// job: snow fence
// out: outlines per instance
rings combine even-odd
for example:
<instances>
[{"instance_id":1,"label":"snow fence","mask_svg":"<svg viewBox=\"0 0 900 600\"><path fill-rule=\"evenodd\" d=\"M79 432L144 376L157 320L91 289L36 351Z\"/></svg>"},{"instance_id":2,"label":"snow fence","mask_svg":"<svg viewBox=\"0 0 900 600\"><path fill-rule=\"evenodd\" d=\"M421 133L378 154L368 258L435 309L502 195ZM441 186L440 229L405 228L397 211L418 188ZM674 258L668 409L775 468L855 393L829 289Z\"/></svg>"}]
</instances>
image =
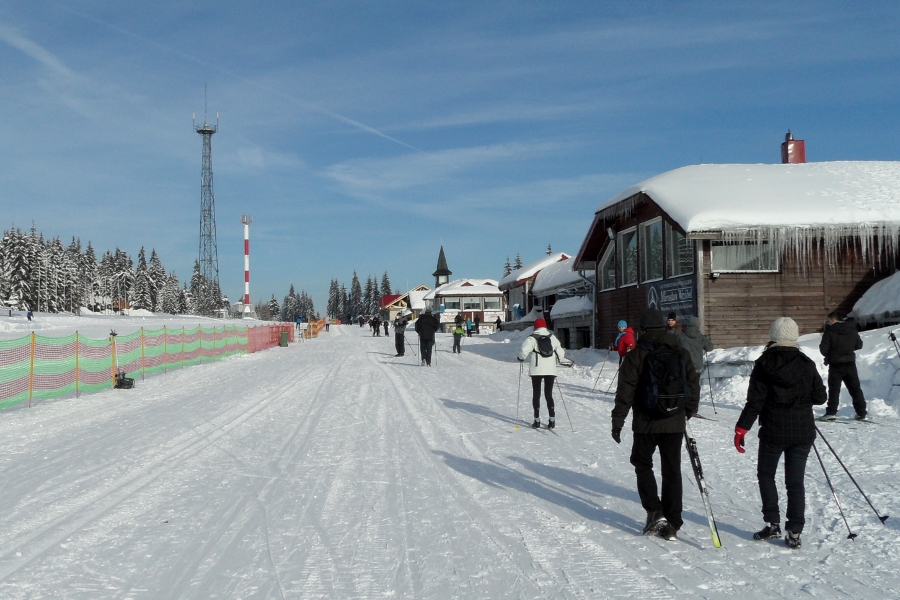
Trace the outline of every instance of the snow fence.
<instances>
[{"instance_id":1,"label":"snow fence","mask_svg":"<svg viewBox=\"0 0 900 600\"><path fill-rule=\"evenodd\" d=\"M147 375L218 360L238 354L253 353L279 345L282 332L287 332L290 341L294 342L294 330L291 325L280 324L254 327L225 326L218 328L169 329L165 327L151 331L142 329L131 334L114 336L100 340L86 338L77 334L56 338L32 334L16 340L0 341L0 410L26 400L52 398L73 394L77 397L83 392L92 392L114 387L117 370L135 376L139 373L142 379Z\"/></svg>"}]
</instances>

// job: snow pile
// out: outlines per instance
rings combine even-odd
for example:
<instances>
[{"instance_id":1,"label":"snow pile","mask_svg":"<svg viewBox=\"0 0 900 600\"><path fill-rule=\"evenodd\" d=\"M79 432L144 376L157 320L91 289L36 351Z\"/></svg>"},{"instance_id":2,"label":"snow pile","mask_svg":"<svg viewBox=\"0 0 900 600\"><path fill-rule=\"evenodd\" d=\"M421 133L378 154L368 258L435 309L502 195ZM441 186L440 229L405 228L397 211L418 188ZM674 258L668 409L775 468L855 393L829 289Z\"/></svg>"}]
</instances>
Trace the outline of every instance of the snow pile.
<instances>
[{"instance_id":1,"label":"snow pile","mask_svg":"<svg viewBox=\"0 0 900 600\"><path fill-rule=\"evenodd\" d=\"M874 284L855 304L852 311L859 324L864 327L870 323L876 323L880 325L890 322L900 322L900 272L899 272Z\"/></svg>"},{"instance_id":2,"label":"snow pile","mask_svg":"<svg viewBox=\"0 0 900 600\"><path fill-rule=\"evenodd\" d=\"M577 286L586 284L585 280L575 271L573 271L574 261L566 259L544 267L537 275L535 279L532 291L536 296L543 296L561 289L568 287Z\"/></svg>"},{"instance_id":3,"label":"snow pile","mask_svg":"<svg viewBox=\"0 0 900 600\"><path fill-rule=\"evenodd\" d=\"M574 316L592 314L593 310L593 305L590 298L586 296L575 296L568 298L560 299L553 306L550 313L553 318L559 318L567 316Z\"/></svg>"}]
</instances>

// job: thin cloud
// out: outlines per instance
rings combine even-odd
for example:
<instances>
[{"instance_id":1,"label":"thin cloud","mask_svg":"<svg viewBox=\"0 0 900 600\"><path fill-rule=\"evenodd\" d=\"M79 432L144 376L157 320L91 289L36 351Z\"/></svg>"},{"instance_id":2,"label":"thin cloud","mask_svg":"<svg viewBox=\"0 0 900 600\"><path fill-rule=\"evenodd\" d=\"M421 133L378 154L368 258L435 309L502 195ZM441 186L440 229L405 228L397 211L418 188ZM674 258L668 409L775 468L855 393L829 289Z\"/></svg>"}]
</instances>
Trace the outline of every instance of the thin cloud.
<instances>
[{"instance_id":1,"label":"thin cloud","mask_svg":"<svg viewBox=\"0 0 900 600\"><path fill-rule=\"evenodd\" d=\"M80 77L51 52L29 39L14 29L5 24L0 23L0 39L11 47L22 52L54 73L67 79L75 81L80 79Z\"/></svg>"}]
</instances>

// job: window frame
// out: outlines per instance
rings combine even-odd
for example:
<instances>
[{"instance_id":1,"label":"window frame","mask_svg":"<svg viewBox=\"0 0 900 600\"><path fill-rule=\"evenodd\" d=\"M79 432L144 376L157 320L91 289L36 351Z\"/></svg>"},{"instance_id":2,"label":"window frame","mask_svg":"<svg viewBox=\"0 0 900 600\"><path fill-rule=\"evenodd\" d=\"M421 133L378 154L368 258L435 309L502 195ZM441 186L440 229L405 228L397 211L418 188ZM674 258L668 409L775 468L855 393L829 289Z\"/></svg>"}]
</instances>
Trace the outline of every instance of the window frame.
<instances>
[{"instance_id":1,"label":"window frame","mask_svg":"<svg viewBox=\"0 0 900 600\"><path fill-rule=\"evenodd\" d=\"M493 297L483 297L482 307L483 305L483 311L498 311L502 310L502 301L501 297L497 296L496 297L492 296ZM488 307L488 301L496 302L496 307Z\"/></svg>"},{"instance_id":2,"label":"window frame","mask_svg":"<svg viewBox=\"0 0 900 600\"><path fill-rule=\"evenodd\" d=\"M719 241L718 240L710 242L710 264L711 272L718 273L781 273L780 255L774 254L776 249L772 248L773 258L775 265L775 269L734 269L720 268L716 266L713 248L727 246L759 246L757 247L769 246L769 240L744 242L738 241Z\"/></svg>"},{"instance_id":3,"label":"window frame","mask_svg":"<svg viewBox=\"0 0 900 600\"><path fill-rule=\"evenodd\" d=\"M445 310L461 310L461 297L457 296L452 297L441 297L441 303L445 308ZM451 306L448 301L455 301L455 306Z\"/></svg>"},{"instance_id":4,"label":"window frame","mask_svg":"<svg viewBox=\"0 0 900 600\"><path fill-rule=\"evenodd\" d=\"M662 221L662 217L658 217L639 223L638 228L639 237L638 244L639 272L640 283L650 283L663 280L665 276L665 231ZM645 232L651 227L657 224L660 226L660 238L661 252L659 270L659 277L650 278L647 274L648 268L648 261L650 258L649 246Z\"/></svg>"},{"instance_id":5,"label":"window frame","mask_svg":"<svg viewBox=\"0 0 900 600\"><path fill-rule=\"evenodd\" d=\"M461 305L463 311L482 311L483 307L482 298L478 296L463 296ZM468 301L477 301L478 305L477 307L471 307L466 305Z\"/></svg>"},{"instance_id":6,"label":"window frame","mask_svg":"<svg viewBox=\"0 0 900 600\"><path fill-rule=\"evenodd\" d=\"M605 277L603 272L603 268L608 261L612 261L613 271L611 283L612 285L608 287L601 287L598 291L607 291L616 289L617 277L616 253L617 241L613 238L609 243L600 261L598 261L597 276L601 286L605 286Z\"/></svg>"},{"instance_id":7,"label":"window frame","mask_svg":"<svg viewBox=\"0 0 900 600\"><path fill-rule=\"evenodd\" d=\"M673 224L668 222L665 223L666 267L666 278L675 278L694 274L696 270L696 259L694 242L677 230ZM676 274L673 273L673 267L676 263L680 263L680 255L677 260L675 254L679 252L678 245L672 242L675 235L681 236L689 245L689 252L691 259L691 266L690 270Z\"/></svg>"},{"instance_id":8,"label":"window frame","mask_svg":"<svg viewBox=\"0 0 900 600\"><path fill-rule=\"evenodd\" d=\"M637 226L633 226L617 233L617 272L620 288L638 286L640 282L640 258L639 235ZM626 249L626 245L623 241L624 237L629 234L633 234L633 238L636 240L635 247L637 254L635 258L635 277L634 281L626 282L624 280L627 271L624 264L626 258L625 253L620 251Z\"/></svg>"}]
</instances>

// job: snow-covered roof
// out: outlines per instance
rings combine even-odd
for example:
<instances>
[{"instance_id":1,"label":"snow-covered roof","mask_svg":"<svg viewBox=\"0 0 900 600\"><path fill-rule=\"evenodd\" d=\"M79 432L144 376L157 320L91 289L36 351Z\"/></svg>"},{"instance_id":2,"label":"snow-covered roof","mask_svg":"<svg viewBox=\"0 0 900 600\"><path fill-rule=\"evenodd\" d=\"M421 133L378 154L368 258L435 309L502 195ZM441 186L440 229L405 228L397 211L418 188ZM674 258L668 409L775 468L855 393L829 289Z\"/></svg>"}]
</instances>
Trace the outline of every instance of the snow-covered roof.
<instances>
[{"instance_id":1,"label":"snow-covered roof","mask_svg":"<svg viewBox=\"0 0 900 600\"><path fill-rule=\"evenodd\" d=\"M497 286L497 281L492 279L459 279L447 283L429 292L424 296L424 300L432 300L437 296L491 296L502 295Z\"/></svg>"},{"instance_id":2,"label":"snow-covered roof","mask_svg":"<svg viewBox=\"0 0 900 600\"><path fill-rule=\"evenodd\" d=\"M548 293L556 291L560 289L586 283L584 280L573 268L575 261L570 259L566 259L543 268L536 276L532 290L533 294L540 297ZM587 275L592 276L593 272Z\"/></svg>"},{"instance_id":3,"label":"snow-covered roof","mask_svg":"<svg viewBox=\"0 0 900 600\"><path fill-rule=\"evenodd\" d=\"M518 286L523 282L533 277L543 269L548 266L560 261L570 258L570 255L563 253L554 253L514 271L500 280L498 287L502 290L506 290Z\"/></svg>"},{"instance_id":4,"label":"snow-covered roof","mask_svg":"<svg viewBox=\"0 0 900 600\"><path fill-rule=\"evenodd\" d=\"M593 310L593 305L590 299L586 296L574 296L569 298L565 298L557 301L553 306L550 313L552 318L556 319L567 316L573 316L591 314Z\"/></svg>"},{"instance_id":5,"label":"snow-covered roof","mask_svg":"<svg viewBox=\"0 0 900 600\"><path fill-rule=\"evenodd\" d=\"M425 309L425 304L424 297L431 292L427 289L417 289L408 291L409 301L409 308L412 310L416 310L420 311Z\"/></svg>"},{"instance_id":6,"label":"snow-covered roof","mask_svg":"<svg viewBox=\"0 0 900 600\"><path fill-rule=\"evenodd\" d=\"M900 318L900 271L874 284L855 304L852 311L860 325L865 326L870 323L882 324L888 322L897 322Z\"/></svg>"},{"instance_id":7,"label":"snow-covered roof","mask_svg":"<svg viewBox=\"0 0 900 600\"><path fill-rule=\"evenodd\" d=\"M688 232L733 230L776 227L811 228L856 225L900 224L900 161L841 161L794 164L708 164L687 166L654 176L623 191L598 207L599 213L640 192L647 194L674 220Z\"/></svg>"}]
</instances>

